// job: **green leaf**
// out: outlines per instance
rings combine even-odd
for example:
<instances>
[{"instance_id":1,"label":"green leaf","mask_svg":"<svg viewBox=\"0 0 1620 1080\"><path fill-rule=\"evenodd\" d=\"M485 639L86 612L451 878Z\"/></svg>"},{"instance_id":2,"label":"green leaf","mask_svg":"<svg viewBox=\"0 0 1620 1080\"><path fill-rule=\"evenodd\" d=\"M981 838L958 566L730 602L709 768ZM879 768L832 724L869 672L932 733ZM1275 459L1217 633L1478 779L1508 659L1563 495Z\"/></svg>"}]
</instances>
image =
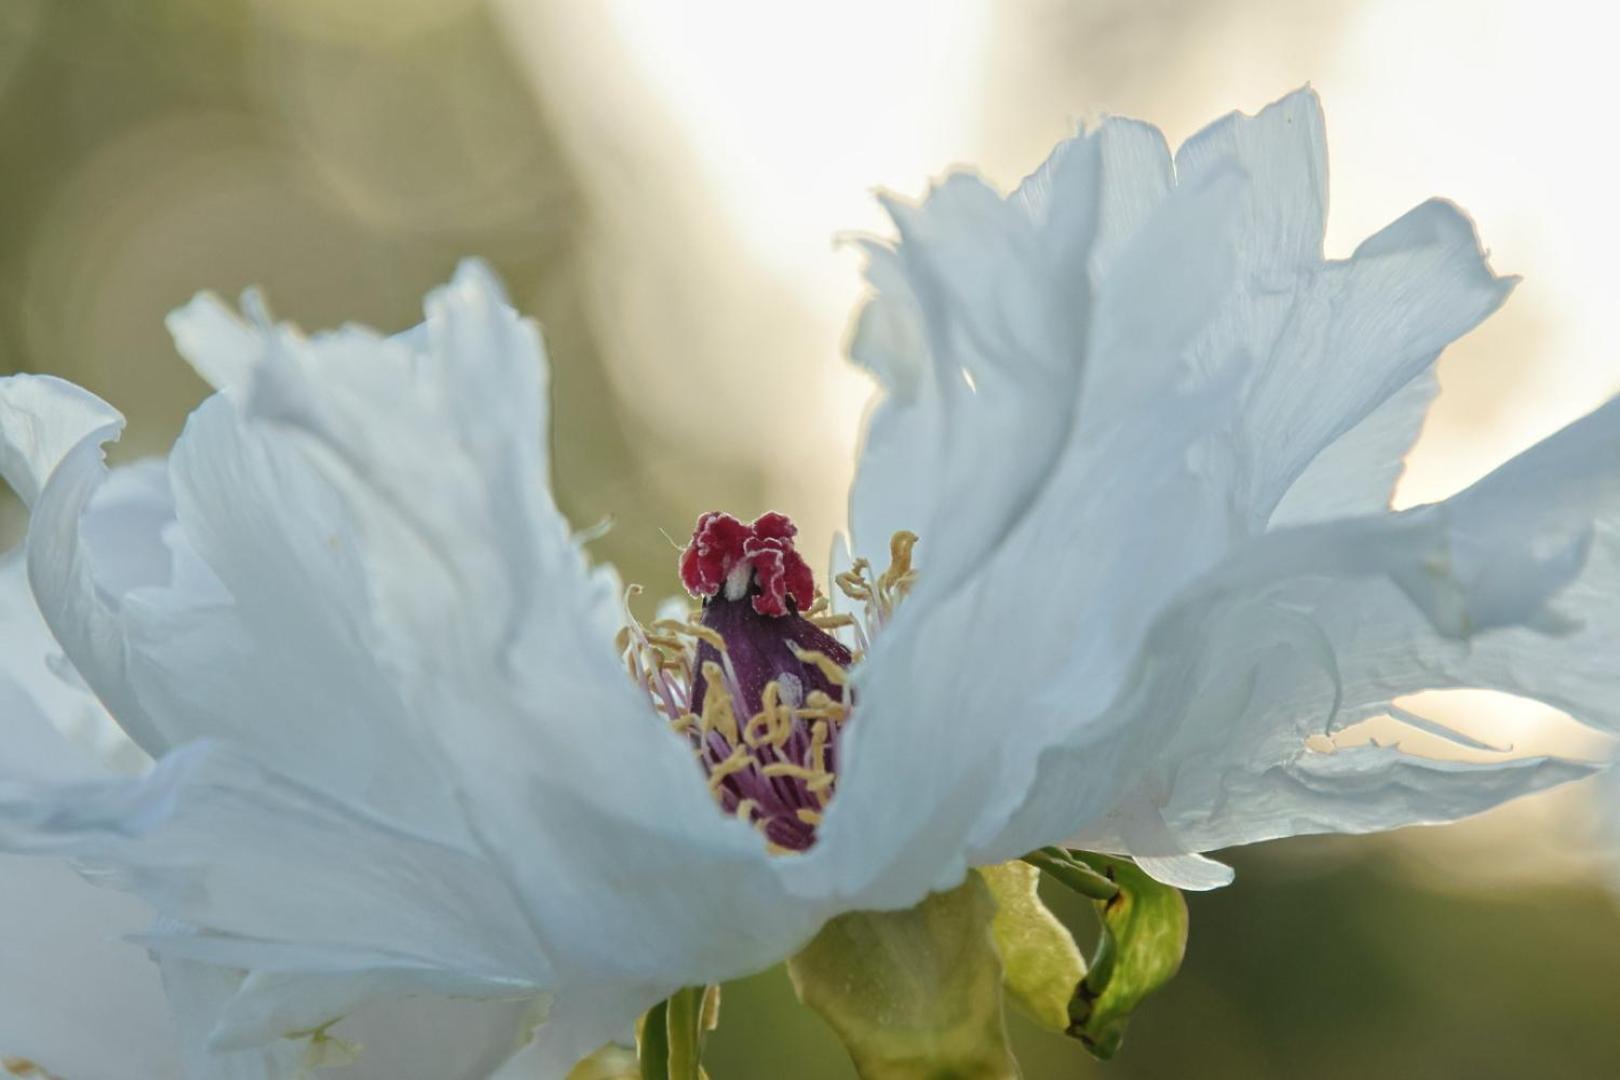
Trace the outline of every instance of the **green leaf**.
<instances>
[{"instance_id":1,"label":"green leaf","mask_svg":"<svg viewBox=\"0 0 1620 1080\"><path fill-rule=\"evenodd\" d=\"M1070 1002L1086 973L1086 965L1069 931L1046 907L1037 894L1040 872L1031 862L1015 861L979 869L998 906L992 922L993 940L1003 968L1003 984L1014 1003L1039 1024L1055 1032L1065 1032L1071 1023Z\"/></svg>"},{"instance_id":2,"label":"green leaf","mask_svg":"<svg viewBox=\"0 0 1620 1080\"><path fill-rule=\"evenodd\" d=\"M1103 929L1092 965L1070 1005L1070 1034L1080 1039L1100 1060L1112 1058L1120 1047L1129 1018L1143 1000L1170 980L1180 968L1187 940L1188 916L1185 901L1178 890L1155 881L1130 861L1084 852L1071 852L1071 857L1118 884L1119 892L1110 900L1097 902Z\"/></svg>"},{"instance_id":3,"label":"green leaf","mask_svg":"<svg viewBox=\"0 0 1620 1080\"><path fill-rule=\"evenodd\" d=\"M970 873L962 885L950 892L935 894L908 911L846 914L828 923L811 943L787 963L799 1000L820 1014L841 1038L863 1080L1009 1080L1019 1075L1007 1044L1002 1009L1002 970L991 938L995 904L984 878Z\"/></svg>"}]
</instances>

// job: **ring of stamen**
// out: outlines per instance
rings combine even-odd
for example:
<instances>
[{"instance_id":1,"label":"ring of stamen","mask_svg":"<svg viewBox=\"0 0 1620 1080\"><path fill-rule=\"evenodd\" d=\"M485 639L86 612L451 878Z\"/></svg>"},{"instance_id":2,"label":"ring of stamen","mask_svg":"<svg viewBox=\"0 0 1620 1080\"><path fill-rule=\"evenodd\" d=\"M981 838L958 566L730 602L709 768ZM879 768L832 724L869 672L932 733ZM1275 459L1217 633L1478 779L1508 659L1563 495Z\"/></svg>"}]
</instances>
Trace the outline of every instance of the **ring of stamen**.
<instances>
[{"instance_id":1,"label":"ring of stamen","mask_svg":"<svg viewBox=\"0 0 1620 1080\"><path fill-rule=\"evenodd\" d=\"M707 776L707 786L723 811L763 833L771 852L800 852L810 847L837 788L840 733L854 715L849 669L917 579L912 559L916 536L898 532L890 544L891 564L875 577L864 559L836 578L839 594L861 605L860 612L834 611L830 597L814 591L814 583L791 543L796 530L783 515L766 515L747 526L728 515L704 514L681 561L683 583L705 602L700 615L684 620L662 618L645 627L631 617L615 641L633 681L644 687L653 706L675 735L685 739ZM853 651L831 634L847 630L859 648Z\"/></svg>"}]
</instances>

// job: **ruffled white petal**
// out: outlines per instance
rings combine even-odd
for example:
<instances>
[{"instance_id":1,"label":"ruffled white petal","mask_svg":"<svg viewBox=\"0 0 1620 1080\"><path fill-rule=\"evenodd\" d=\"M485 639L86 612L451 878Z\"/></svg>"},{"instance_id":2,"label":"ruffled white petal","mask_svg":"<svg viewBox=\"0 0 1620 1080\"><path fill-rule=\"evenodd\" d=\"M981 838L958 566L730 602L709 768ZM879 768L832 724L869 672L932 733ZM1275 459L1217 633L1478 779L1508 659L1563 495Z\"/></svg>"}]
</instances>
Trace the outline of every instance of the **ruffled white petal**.
<instances>
[{"instance_id":1,"label":"ruffled white petal","mask_svg":"<svg viewBox=\"0 0 1620 1080\"><path fill-rule=\"evenodd\" d=\"M1620 704L1612 690L1612 660L1620 628L1611 600L1620 584L1620 402L1573 425L1447 502L1399 514L1279 531L1247 545L1171 607L1155 626L1121 698L1109 712L1044 757L1031 799L991 850L1021 850L1086 822L1080 840L1134 852L1145 820L1165 826L1147 853L1194 852L1303 832L1361 832L1456 819L1526 793L1591 774L1588 764L1536 758L1464 763L1425 760L1393 748L1323 748L1309 744L1368 716L1389 712L1394 698L1427 689L1480 686L1548 701L1591 723L1620 728ZM1099 759L1117 767L1099 774Z\"/></svg>"},{"instance_id":2,"label":"ruffled white petal","mask_svg":"<svg viewBox=\"0 0 1620 1080\"><path fill-rule=\"evenodd\" d=\"M466 852L411 833L362 813L216 746L199 744L170 754L148 776L38 788L12 784L0 787L0 848L71 857L94 867L99 881L138 892L163 914L228 937L198 937L190 955L243 965L244 953L262 958L251 966L276 966L278 956L328 949L337 970L371 967L441 970L471 976L506 996L543 982L549 973L525 917L490 866Z\"/></svg>"},{"instance_id":3,"label":"ruffled white petal","mask_svg":"<svg viewBox=\"0 0 1620 1080\"><path fill-rule=\"evenodd\" d=\"M281 1080L308 1075L331 1076L335 1080L485 1080L527 1042L541 1012L535 999L497 1000L432 996L419 987L361 988L366 976L292 976L251 974L170 954L162 961L165 988L181 1020L181 1041L189 1080ZM241 1036L250 1030L263 1033L252 1041Z\"/></svg>"},{"instance_id":4,"label":"ruffled white petal","mask_svg":"<svg viewBox=\"0 0 1620 1080\"><path fill-rule=\"evenodd\" d=\"M423 354L398 358L385 354L324 368L302 362L279 365L255 392L250 408L316 464L341 497L375 608L374 646L412 706L431 718L445 759L461 778L462 797L482 850L512 881L562 982L720 978L771 962L814 930L818 918L809 904L784 898L774 868L751 829L718 814L686 749L668 734L620 670L611 643L618 593L612 578L590 573L549 498L541 448L543 358L533 326L515 317L487 272L469 263L450 286L430 299Z\"/></svg>"},{"instance_id":5,"label":"ruffled white petal","mask_svg":"<svg viewBox=\"0 0 1620 1080\"><path fill-rule=\"evenodd\" d=\"M869 244L875 285L891 288L862 319L851 353L884 381L886 395L869 421L861 470L852 499L853 530L860 554L878 554L887 543L886 524L894 520L881 501L905 486L921 488L908 499L919 516L905 527L934 535L933 575L925 590L948 592L1001 537L1034 498L1073 421L1089 320L1085 266L1096 226L1098 151L1096 139L1080 139L1046 170L1042 197L1007 201L975 177L959 173L936 185L921 205L885 200L902 239L892 250ZM971 498L982 510L970 517L954 511ZM903 354L887 339L904 333L906 347L922 350Z\"/></svg>"},{"instance_id":6,"label":"ruffled white petal","mask_svg":"<svg viewBox=\"0 0 1620 1080\"><path fill-rule=\"evenodd\" d=\"M87 391L52 376L18 375L3 380L0 398L0 474L30 508L35 504L49 476L74 447L91 431L115 432L123 428L123 416Z\"/></svg>"},{"instance_id":7,"label":"ruffled white petal","mask_svg":"<svg viewBox=\"0 0 1620 1080\"><path fill-rule=\"evenodd\" d=\"M1362 245L1350 260L1327 264L1320 254L1327 187L1319 105L1305 90L1250 118L1233 115L1188 142L1169 177L1146 134L1100 144L1100 193L1032 178L1029 201L1048 228L1061 228L1063 199L1133 210L1106 218L1094 237L1089 279L1042 283L1089 307L1086 334L1070 357L1084 368L1066 443L1043 466L1041 486L1016 520L971 526L995 541L957 593L893 621L862 676L864 723L851 730L842 786L823 833L906 817L899 807L916 792L940 810L907 841L937 827L940 847L975 806L972 849L1000 852L994 838L1031 785L1042 749L1065 738L1095 744L1108 729L1110 702L1126 692L1155 619L1189 586L1274 523L1310 521L1382 509L1430 393L1429 372L1441 348L1495 309L1512 284L1491 274L1469 221L1447 203L1426 203ZM933 446L968 428L935 403L909 397L894 372L938 367L934 338L904 332L907 304L926 284L903 260L874 261L881 294L866 311L854 345L882 344L882 363L869 363L886 385L873 419L852 505L856 551L869 553L886 538L862 534L864 520L920 532L918 559L926 582L937 535L1008 507L979 497L957 499L938 517L931 502L950 463L935 454L934 479L914 480L891 463L928 461ZM1117 742L1074 763L1064 783L1093 795L1069 806L1071 829L1109 809L1113 780L1151 766L1156 745ZM963 288L952 301L975 309L964 321L1026 327L1028 312L990 286ZM895 777L893 802L862 794L867 767ZM889 496L923 521L889 521L862 508ZM1108 190L1112 176L1129 176L1145 194L1129 201ZM1031 395L1022 406L1043 417L1050 404ZM889 328L881 338L866 333L867 323ZM1060 169L1072 143L1053 156ZM868 842L888 843L886 828Z\"/></svg>"}]
</instances>

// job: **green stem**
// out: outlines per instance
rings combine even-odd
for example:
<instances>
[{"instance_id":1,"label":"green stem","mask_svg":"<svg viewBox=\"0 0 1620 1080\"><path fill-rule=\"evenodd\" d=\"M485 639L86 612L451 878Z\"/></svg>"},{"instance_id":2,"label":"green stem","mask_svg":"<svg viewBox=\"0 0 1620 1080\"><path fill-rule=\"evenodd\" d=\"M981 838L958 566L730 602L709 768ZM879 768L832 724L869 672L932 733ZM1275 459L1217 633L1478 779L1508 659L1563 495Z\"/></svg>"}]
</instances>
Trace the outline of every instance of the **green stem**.
<instances>
[{"instance_id":1,"label":"green stem","mask_svg":"<svg viewBox=\"0 0 1620 1080\"><path fill-rule=\"evenodd\" d=\"M669 1061L668 1002L660 1002L649 1010L644 1016L639 1047L640 1068L642 1080L670 1080Z\"/></svg>"},{"instance_id":2,"label":"green stem","mask_svg":"<svg viewBox=\"0 0 1620 1080\"><path fill-rule=\"evenodd\" d=\"M1119 886L1107 877L1081 862L1062 848L1047 847L1023 856L1025 861L1035 866L1078 894L1094 900L1105 901L1110 900L1119 893Z\"/></svg>"},{"instance_id":3,"label":"green stem","mask_svg":"<svg viewBox=\"0 0 1620 1080\"><path fill-rule=\"evenodd\" d=\"M704 989L700 987L688 987L678 991L668 999L667 1016L667 1068L669 1080L699 1080L702 1048L702 1002Z\"/></svg>"}]
</instances>

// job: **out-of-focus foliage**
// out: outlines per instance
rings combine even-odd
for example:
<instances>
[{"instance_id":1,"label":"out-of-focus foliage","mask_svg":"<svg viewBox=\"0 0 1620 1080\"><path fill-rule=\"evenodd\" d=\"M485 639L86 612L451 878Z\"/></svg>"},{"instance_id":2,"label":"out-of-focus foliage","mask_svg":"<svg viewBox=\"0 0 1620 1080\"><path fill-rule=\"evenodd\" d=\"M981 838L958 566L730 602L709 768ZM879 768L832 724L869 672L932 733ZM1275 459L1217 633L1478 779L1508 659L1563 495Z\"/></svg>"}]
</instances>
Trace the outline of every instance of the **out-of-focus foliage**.
<instances>
[{"instance_id":1,"label":"out-of-focus foliage","mask_svg":"<svg viewBox=\"0 0 1620 1080\"><path fill-rule=\"evenodd\" d=\"M174 352L163 324L163 314L205 287L227 295L262 284L275 313L314 330L349 320L400 330L420 319L420 299L467 253L490 259L520 307L542 321L553 363L555 466L565 512L582 529L610 517L616 526L592 548L663 596L671 589L672 552L660 530L676 534L712 503L747 510L758 500L757 479L706 458L701 442L679 448L694 482L685 492L648 478L647 462L674 452L632 428L601 367L576 267L591 243L593 217L613 211L580 189L492 15L470 0L416 0L333 5L306 0L9 1L0 7L0 140L8 165L0 174L0 371L49 371L81 383L125 411L131 427L114 454L124 459L164 451L205 389ZM0 505L0 540L15 540L22 516L9 495Z\"/></svg>"},{"instance_id":2,"label":"out-of-focus foliage","mask_svg":"<svg viewBox=\"0 0 1620 1080\"><path fill-rule=\"evenodd\" d=\"M1010 1013L1014 1049L1026 1076L1034 1078L1107 1077L1119 1080L1196 1076L1219 1080L1361 1080L1367 1076L1499 1078L1608 1075L1620 1055L1620 1032L1612 1025L1612 977L1620 962L1620 921L1609 898L1596 888L1563 885L1486 894L1431 891L1404 879L1374 843L1351 839L1289 841L1231 859L1240 873L1233 887L1188 897L1192 929L1182 972L1134 1015L1126 1048L1108 1064L1093 1062L1080 1045ZM753 1075L763 1053L779 1080L854 1077L832 1033L793 1005L792 991L778 970L728 989L728 1015L705 1057L715 1077ZM1047 883L1042 896L1084 942L1094 921L1089 902Z\"/></svg>"}]
</instances>

